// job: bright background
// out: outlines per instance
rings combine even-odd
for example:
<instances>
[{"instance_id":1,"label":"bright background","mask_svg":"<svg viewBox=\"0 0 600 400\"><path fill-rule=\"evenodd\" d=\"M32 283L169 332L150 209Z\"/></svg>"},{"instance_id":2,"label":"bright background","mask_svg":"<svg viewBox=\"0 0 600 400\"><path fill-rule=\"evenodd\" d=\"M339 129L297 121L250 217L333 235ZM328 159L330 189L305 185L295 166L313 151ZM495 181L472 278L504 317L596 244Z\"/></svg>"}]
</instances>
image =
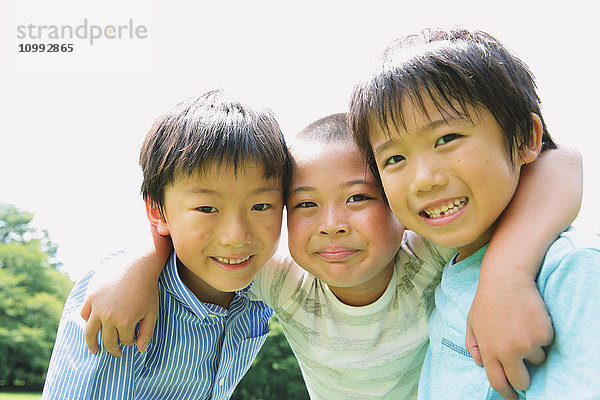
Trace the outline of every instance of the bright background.
<instances>
[{"instance_id":1,"label":"bright background","mask_svg":"<svg viewBox=\"0 0 600 400\"><path fill-rule=\"evenodd\" d=\"M600 89L596 7L589 1L550 2L544 1L371 1L307 1L299 2L269 1L165 1L14 0L0 4L0 105L2 126L0 132L0 200L36 213L35 225L48 230L59 247L58 257L73 279L106 254L146 235L146 222L139 194L140 175L137 160L140 143L156 116L183 99L218 87L267 106L277 115L286 134L292 135L314 120L331 113L345 111L355 79L392 39L427 26L464 24L484 29L499 38L528 64L536 76L549 130L559 143L580 149L584 159L584 203L576 224L594 233L600 233L600 219L593 207L600 204L599 173L600 161L597 117ZM90 46L83 40L76 42L74 54L17 54L16 26L22 24L81 24L84 18L95 24L120 24L131 19L148 27L148 39L103 41ZM561 195L561 187L548 188L548 196Z\"/></svg>"}]
</instances>

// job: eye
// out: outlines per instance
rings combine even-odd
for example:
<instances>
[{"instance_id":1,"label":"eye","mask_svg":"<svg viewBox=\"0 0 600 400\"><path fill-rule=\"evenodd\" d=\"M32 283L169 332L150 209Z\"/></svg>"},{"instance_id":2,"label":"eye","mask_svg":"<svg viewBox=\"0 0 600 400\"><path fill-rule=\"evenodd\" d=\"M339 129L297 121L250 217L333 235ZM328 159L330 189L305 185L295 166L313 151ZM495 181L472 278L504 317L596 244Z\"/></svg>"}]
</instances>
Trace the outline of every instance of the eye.
<instances>
[{"instance_id":1,"label":"eye","mask_svg":"<svg viewBox=\"0 0 600 400\"><path fill-rule=\"evenodd\" d=\"M441 145L446 144L454 140L460 136L461 135L455 134L448 134L441 137L436 141L435 145L437 146Z\"/></svg>"},{"instance_id":2,"label":"eye","mask_svg":"<svg viewBox=\"0 0 600 400\"><path fill-rule=\"evenodd\" d=\"M308 201L304 202L301 202L297 204L294 208L310 208L315 207L318 205L314 202Z\"/></svg>"},{"instance_id":3,"label":"eye","mask_svg":"<svg viewBox=\"0 0 600 400\"><path fill-rule=\"evenodd\" d=\"M349 203L356 203L365 201L371 199L371 197L367 195L363 194L359 194L351 196L350 196L347 201Z\"/></svg>"},{"instance_id":4,"label":"eye","mask_svg":"<svg viewBox=\"0 0 600 400\"><path fill-rule=\"evenodd\" d=\"M394 155L386 160L384 165L392 165L400 162L406 159L404 158L406 157L399 155Z\"/></svg>"},{"instance_id":5,"label":"eye","mask_svg":"<svg viewBox=\"0 0 600 400\"><path fill-rule=\"evenodd\" d=\"M197 210L203 213L215 213L219 211L214 207L210 206L200 206L202 207L197 207Z\"/></svg>"},{"instance_id":6,"label":"eye","mask_svg":"<svg viewBox=\"0 0 600 400\"><path fill-rule=\"evenodd\" d=\"M272 207L272 205L268 203L260 203L252 206L252 210L259 211L263 211L268 209Z\"/></svg>"}]
</instances>

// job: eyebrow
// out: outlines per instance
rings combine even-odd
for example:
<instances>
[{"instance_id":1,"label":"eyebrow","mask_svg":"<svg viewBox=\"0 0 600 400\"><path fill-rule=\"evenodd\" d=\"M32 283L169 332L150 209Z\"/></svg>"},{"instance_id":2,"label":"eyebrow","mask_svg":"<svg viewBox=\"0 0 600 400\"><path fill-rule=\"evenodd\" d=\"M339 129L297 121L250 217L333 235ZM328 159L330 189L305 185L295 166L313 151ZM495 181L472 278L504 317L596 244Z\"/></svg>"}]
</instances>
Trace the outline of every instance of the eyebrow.
<instances>
[{"instance_id":1,"label":"eyebrow","mask_svg":"<svg viewBox=\"0 0 600 400\"><path fill-rule=\"evenodd\" d=\"M440 118L434 121L431 121L418 129L413 133L418 134L422 134L429 130L433 130L443 125L448 125L456 121L464 122L465 118L458 116L448 116L444 118ZM374 148L374 154L378 154L384 151L388 148L393 144L393 139L391 138L379 145Z\"/></svg>"},{"instance_id":2,"label":"eyebrow","mask_svg":"<svg viewBox=\"0 0 600 400\"><path fill-rule=\"evenodd\" d=\"M365 179L357 179L342 183L340 186L345 187L349 187L354 185L361 184L369 185L369 182ZM315 189L314 187L310 186L300 186L290 191L289 196L291 196L299 192L305 192L314 191Z\"/></svg>"},{"instance_id":3,"label":"eyebrow","mask_svg":"<svg viewBox=\"0 0 600 400\"><path fill-rule=\"evenodd\" d=\"M355 179L357 180L352 180L344 183L340 186L347 187L359 184L364 184L368 185L369 184L366 179Z\"/></svg>"},{"instance_id":4,"label":"eyebrow","mask_svg":"<svg viewBox=\"0 0 600 400\"><path fill-rule=\"evenodd\" d=\"M219 191L198 186L193 186L184 192L185 194L192 195L202 194L216 196L223 196ZM249 195L258 195L266 193L277 192L281 190L274 186L264 186L266 187L261 187L254 190Z\"/></svg>"}]
</instances>

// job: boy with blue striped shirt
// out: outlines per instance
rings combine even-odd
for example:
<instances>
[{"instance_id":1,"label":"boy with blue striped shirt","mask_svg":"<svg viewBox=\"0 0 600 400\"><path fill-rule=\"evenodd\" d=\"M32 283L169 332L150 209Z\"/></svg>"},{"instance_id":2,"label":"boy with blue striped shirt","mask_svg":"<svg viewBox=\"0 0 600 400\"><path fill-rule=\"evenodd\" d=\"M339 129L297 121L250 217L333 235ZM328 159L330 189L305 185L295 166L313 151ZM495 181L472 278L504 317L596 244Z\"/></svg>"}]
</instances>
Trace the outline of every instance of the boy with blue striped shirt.
<instances>
[{"instance_id":1,"label":"boy with blue striped shirt","mask_svg":"<svg viewBox=\"0 0 600 400\"><path fill-rule=\"evenodd\" d=\"M76 284L65 305L43 392L42 399L228 399L239 381L250 366L267 336L272 310L262 302L250 299L247 294L249 284L274 253L279 239L284 199L289 177L290 162L286 145L278 124L273 115L266 109L252 110L219 90L181 103L156 120L146 137L141 151L140 162L143 172L142 191L149 219L161 235L170 235L174 248L159 279L158 293L160 305L154 338L143 353L132 347L124 347L120 358L112 358L104 348L97 354L88 353L85 342L85 322L78 314L87 293L94 270Z\"/></svg>"}]
</instances>

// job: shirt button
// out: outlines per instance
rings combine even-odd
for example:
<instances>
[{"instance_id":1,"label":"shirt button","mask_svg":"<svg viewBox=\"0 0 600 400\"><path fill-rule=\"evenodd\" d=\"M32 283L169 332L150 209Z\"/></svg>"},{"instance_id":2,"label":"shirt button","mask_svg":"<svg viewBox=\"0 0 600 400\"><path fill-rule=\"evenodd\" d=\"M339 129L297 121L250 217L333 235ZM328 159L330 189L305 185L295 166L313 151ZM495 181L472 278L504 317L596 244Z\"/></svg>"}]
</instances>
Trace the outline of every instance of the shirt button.
<instances>
[{"instance_id":1,"label":"shirt button","mask_svg":"<svg viewBox=\"0 0 600 400\"><path fill-rule=\"evenodd\" d=\"M218 382L219 386L223 386L224 382L224 378L222 378L224 377L220 378Z\"/></svg>"}]
</instances>

